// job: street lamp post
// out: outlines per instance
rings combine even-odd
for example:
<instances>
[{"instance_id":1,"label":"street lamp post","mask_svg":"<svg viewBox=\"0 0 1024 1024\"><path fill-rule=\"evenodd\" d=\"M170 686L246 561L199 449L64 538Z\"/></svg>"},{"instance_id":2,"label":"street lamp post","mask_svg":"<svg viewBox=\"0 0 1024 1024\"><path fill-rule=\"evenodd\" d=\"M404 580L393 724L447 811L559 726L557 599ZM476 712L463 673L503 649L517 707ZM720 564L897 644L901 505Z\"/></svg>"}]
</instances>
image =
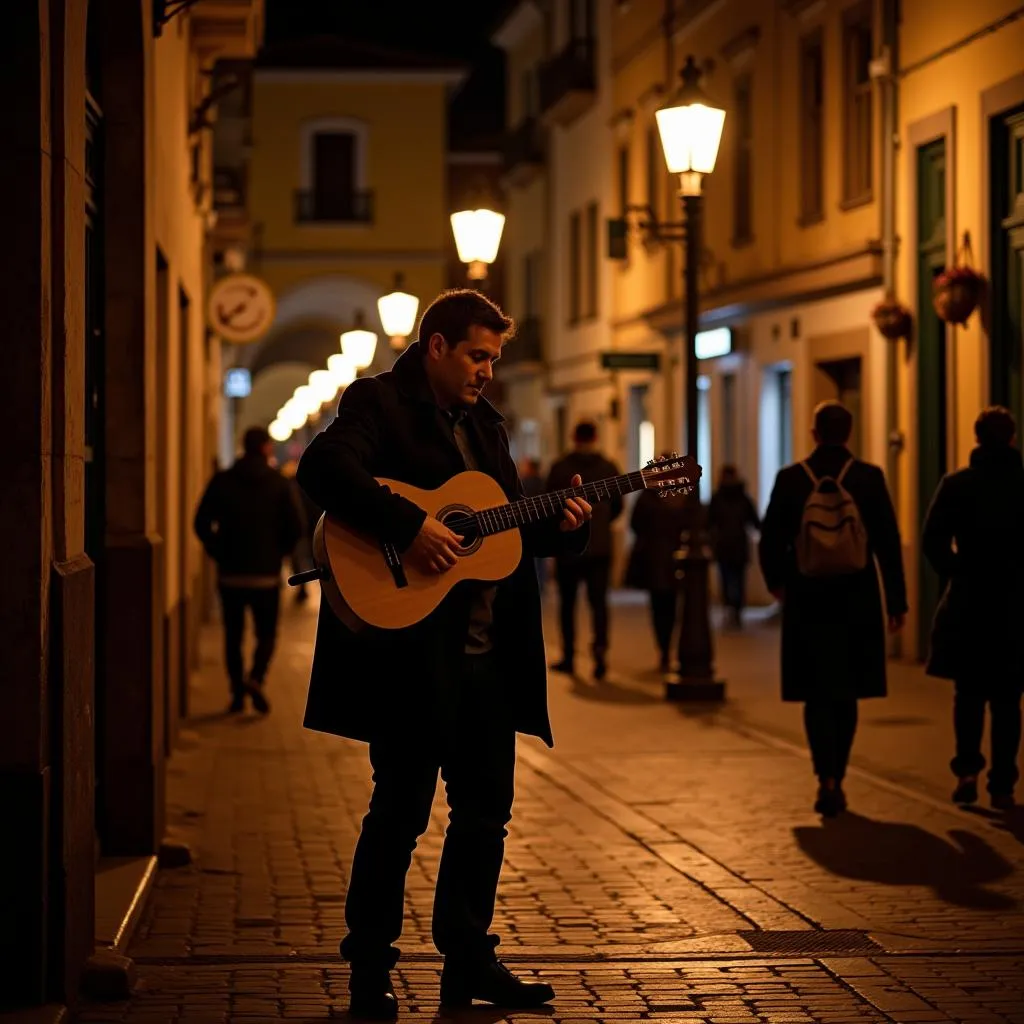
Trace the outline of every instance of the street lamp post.
<instances>
[{"instance_id":1,"label":"street lamp post","mask_svg":"<svg viewBox=\"0 0 1024 1024\"><path fill-rule=\"evenodd\" d=\"M697 330L699 321L699 265L701 249L702 177L714 170L726 111L711 105L699 86L701 72L690 55L681 72L683 85L673 104L655 112L668 170L680 174L680 194L684 217L682 232L685 249L684 274L684 343L686 355L686 447L696 459L699 449ZM682 571L681 619L678 646L678 673L671 673L665 680L665 698L673 700L724 700L725 682L715 679L708 596L708 577L711 555L706 513L697 490L688 502L687 521L681 535L678 556Z\"/></svg>"},{"instance_id":2,"label":"street lamp post","mask_svg":"<svg viewBox=\"0 0 1024 1024\"><path fill-rule=\"evenodd\" d=\"M454 212L450 217L459 259L467 265L467 275L471 284L482 290L488 274L488 268L496 259L505 220L505 215L485 208Z\"/></svg>"}]
</instances>

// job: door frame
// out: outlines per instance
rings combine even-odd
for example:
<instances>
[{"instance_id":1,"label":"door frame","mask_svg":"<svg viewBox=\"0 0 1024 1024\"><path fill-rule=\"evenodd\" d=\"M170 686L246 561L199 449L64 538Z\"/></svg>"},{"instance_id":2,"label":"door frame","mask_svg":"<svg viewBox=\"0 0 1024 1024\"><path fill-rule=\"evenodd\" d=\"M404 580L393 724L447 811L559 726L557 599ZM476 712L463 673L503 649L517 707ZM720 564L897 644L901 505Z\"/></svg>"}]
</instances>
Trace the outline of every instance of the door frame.
<instances>
[{"instance_id":1,"label":"door frame","mask_svg":"<svg viewBox=\"0 0 1024 1024\"><path fill-rule=\"evenodd\" d=\"M920 404L918 389L919 374L917 333L920 317L915 314L913 334L907 349L907 390L905 432L913 440L907 447L906 486L899 488L905 503L900 520L903 548L903 558L909 589L908 627L904 635L906 644L913 644L913 649L902 648L902 654L915 660L921 660L926 652L919 597L922 566L919 541L921 523L924 513L920 496L921 458L916 426L919 420ZM956 107L951 105L908 125L906 135L906 193L909 219L907 238L915 241L906 247L907 293L917 305L920 286L918 239L919 234L918 153L921 148L944 139L946 150L945 203L946 215L946 265L956 250L957 215L956 200L957 138ZM956 327L946 325L947 470L957 451L956 437L957 409L951 394L955 379Z\"/></svg>"}]
</instances>

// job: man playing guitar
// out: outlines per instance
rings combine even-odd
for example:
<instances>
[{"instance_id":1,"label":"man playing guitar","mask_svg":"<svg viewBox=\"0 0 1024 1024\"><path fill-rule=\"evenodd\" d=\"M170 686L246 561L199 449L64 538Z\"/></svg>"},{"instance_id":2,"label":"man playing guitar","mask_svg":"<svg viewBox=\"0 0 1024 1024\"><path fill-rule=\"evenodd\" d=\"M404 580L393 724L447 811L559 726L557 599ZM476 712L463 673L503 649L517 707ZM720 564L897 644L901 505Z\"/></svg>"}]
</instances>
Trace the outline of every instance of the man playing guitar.
<instances>
[{"instance_id":1,"label":"man playing guitar","mask_svg":"<svg viewBox=\"0 0 1024 1024\"><path fill-rule=\"evenodd\" d=\"M427 827L439 770L445 782L450 814L436 885L432 923L433 940L444 958L440 1001L448 1007L468 1006L474 998L511 1008L537 1007L554 998L551 986L518 980L494 955L499 937L489 933L513 800L516 732L534 735L551 745L540 599L533 558L582 553L588 541L591 505L582 498L567 498L562 516L520 526L524 555L512 575L494 584L462 580L423 621L401 629L366 628L353 633L322 604L304 724L308 728L368 742L375 786L355 852L346 899L347 932L340 953L351 965L352 1014L377 1019L394 1019L399 1008L389 973L400 955L395 945L402 931L405 879L416 842ZM460 537L413 502L374 480L381 476L432 490L466 469L477 469L496 479L510 502L523 496L500 413L482 396L514 322L482 294L466 289L443 292L422 314L418 340L401 355L390 372L356 380L344 393L335 422L311 441L297 468L298 483L325 513L399 551L403 562L423 572L445 573L460 559Z\"/></svg>"}]
</instances>

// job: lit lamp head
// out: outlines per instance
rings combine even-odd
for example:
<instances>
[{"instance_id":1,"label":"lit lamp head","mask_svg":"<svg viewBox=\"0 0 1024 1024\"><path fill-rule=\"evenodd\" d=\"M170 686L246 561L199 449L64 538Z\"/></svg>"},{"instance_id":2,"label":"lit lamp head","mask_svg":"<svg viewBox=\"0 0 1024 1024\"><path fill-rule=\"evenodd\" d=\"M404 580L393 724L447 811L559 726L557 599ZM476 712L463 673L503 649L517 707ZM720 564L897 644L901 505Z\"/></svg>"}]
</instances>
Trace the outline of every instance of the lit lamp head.
<instances>
[{"instance_id":1,"label":"lit lamp head","mask_svg":"<svg viewBox=\"0 0 1024 1024\"><path fill-rule=\"evenodd\" d=\"M484 280L488 274L487 268L496 258L505 220L504 215L488 209L477 209L458 212L451 215L452 228L460 260L468 265L468 275L471 280Z\"/></svg>"},{"instance_id":2,"label":"lit lamp head","mask_svg":"<svg viewBox=\"0 0 1024 1024\"><path fill-rule=\"evenodd\" d=\"M394 290L378 299L378 310L384 331L390 338L392 347L397 350L404 348L407 339L412 333L415 325L419 302L417 297L402 290L403 274L396 273Z\"/></svg>"},{"instance_id":3,"label":"lit lamp head","mask_svg":"<svg viewBox=\"0 0 1024 1024\"><path fill-rule=\"evenodd\" d=\"M328 357L327 364L327 370L331 375L338 389L345 388L356 379L357 371L351 360L342 353L335 353Z\"/></svg>"},{"instance_id":4,"label":"lit lamp head","mask_svg":"<svg viewBox=\"0 0 1024 1024\"><path fill-rule=\"evenodd\" d=\"M724 125L725 111L712 105L699 85L701 72L690 55L681 72L683 84L672 105L655 111L660 137L669 171L680 175L680 190L682 195L700 195L702 177L714 170Z\"/></svg>"},{"instance_id":5,"label":"lit lamp head","mask_svg":"<svg viewBox=\"0 0 1024 1024\"><path fill-rule=\"evenodd\" d=\"M315 396L319 398L322 403L330 401L335 397L338 387L332 374L326 369L319 369L311 372L309 379L309 385L313 390Z\"/></svg>"},{"instance_id":6,"label":"lit lamp head","mask_svg":"<svg viewBox=\"0 0 1024 1024\"><path fill-rule=\"evenodd\" d=\"M268 433L275 442L282 443L288 440L292 433L292 428L286 423L279 418L275 418L268 428Z\"/></svg>"},{"instance_id":7,"label":"lit lamp head","mask_svg":"<svg viewBox=\"0 0 1024 1024\"><path fill-rule=\"evenodd\" d=\"M376 349L377 337L375 333L365 328L364 318L361 309L355 313L355 326L351 329L342 333L340 339L342 354L346 356L357 370L364 369L372 363Z\"/></svg>"},{"instance_id":8,"label":"lit lamp head","mask_svg":"<svg viewBox=\"0 0 1024 1024\"><path fill-rule=\"evenodd\" d=\"M297 406L305 412L307 417L311 417L318 413L322 402L312 387L308 385L301 385L295 389L293 396L293 400Z\"/></svg>"}]
</instances>

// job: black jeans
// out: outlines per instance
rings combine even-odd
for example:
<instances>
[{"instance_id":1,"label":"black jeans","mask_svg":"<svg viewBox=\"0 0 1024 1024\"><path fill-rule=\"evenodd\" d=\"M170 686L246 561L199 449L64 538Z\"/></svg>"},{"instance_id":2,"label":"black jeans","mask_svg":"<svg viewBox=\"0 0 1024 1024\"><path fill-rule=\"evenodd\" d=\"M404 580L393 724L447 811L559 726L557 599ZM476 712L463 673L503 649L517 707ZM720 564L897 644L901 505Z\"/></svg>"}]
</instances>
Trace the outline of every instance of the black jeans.
<instances>
[{"instance_id":1,"label":"black jeans","mask_svg":"<svg viewBox=\"0 0 1024 1024\"><path fill-rule=\"evenodd\" d=\"M956 739L956 755L951 762L951 770L959 777L978 775L987 764L981 750L986 704L989 704L991 720L991 767L988 774L987 789L991 795L1011 795L1018 778L1017 757L1021 739L1021 693L1015 692L987 694L974 685L957 680L954 701L954 724Z\"/></svg>"},{"instance_id":2,"label":"black jeans","mask_svg":"<svg viewBox=\"0 0 1024 1024\"><path fill-rule=\"evenodd\" d=\"M745 580L746 568L743 564L720 563L719 568L722 590L722 603L728 608L732 609L738 619L745 604Z\"/></svg>"},{"instance_id":3,"label":"black jeans","mask_svg":"<svg viewBox=\"0 0 1024 1024\"><path fill-rule=\"evenodd\" d=\"M652 623L657 643L662 659L670 656L671 643L676 620L679 594L678 590L674 588L669 590L653 590L649 592Z\"/></svg>"},{"instance_id":4,"label":"black jeans","mask_svg":"<svg viewBox=\"0 0 1024 1024\"><path fill-rule=\"evenodd\" d=\"M587 597L591 612L593 633L592 650L595 655L603 656L608 648L608 627L609 623L608 592L610 569L610 558L600 556L558 560L557 565L557 579L560 598L560 621L564 659L568 661L573 661L575 646L575 616L578 587L581 582L585 583Z\"/></svg>"},{"instance_id":5,"label":"black jeans","mask_svg":"<svg viewBox=\"0 0 1024 1024\"><path fill-rule=\"evenodd\" d=\"M858 707L856 699L840 700L822 700L806 701L804 708L804 721L815 773L820 780L831 779L841 782L845 775L858 721Z\"/></svg>"},{"instance_id":6,"label":"black jeans","mask_svg":"<svg viewBox=\"0 0 1024 1024\"><path fill-rule=\"evenodd\" d=\"M402 931L405 879L418 838L427 828L439 770L445 783L450 814L435 889L432 928L433 940L440 953L454 960L488 960L499 940L489 933L514 793L515 733L504 704L499 664L494 652L466 656L464 667L445 703L451 709L446 737L429 733L412 723L396 727L394 734L370 743L374 788L355 851L345 909L348 933L341 943L341 955L356 967L391 968L400 954L395 945Z\"/></svg>"},{"instance_id":7,"label":"black jeans","mask_svg":"<svg viewBox=\"0 0 1024 1024\"><path fill-rule=\"evenodd\" d=\"M279 588L250 588L221 586L219 590L222 604L225 641L225 660L233 696L241 696L246 676L244 670L242 649L244 633L246 606L252 611L256 637L256 646L250 678L258 684L263 683L275 646L279 607Z\"/></svg>"}]
</instances>

